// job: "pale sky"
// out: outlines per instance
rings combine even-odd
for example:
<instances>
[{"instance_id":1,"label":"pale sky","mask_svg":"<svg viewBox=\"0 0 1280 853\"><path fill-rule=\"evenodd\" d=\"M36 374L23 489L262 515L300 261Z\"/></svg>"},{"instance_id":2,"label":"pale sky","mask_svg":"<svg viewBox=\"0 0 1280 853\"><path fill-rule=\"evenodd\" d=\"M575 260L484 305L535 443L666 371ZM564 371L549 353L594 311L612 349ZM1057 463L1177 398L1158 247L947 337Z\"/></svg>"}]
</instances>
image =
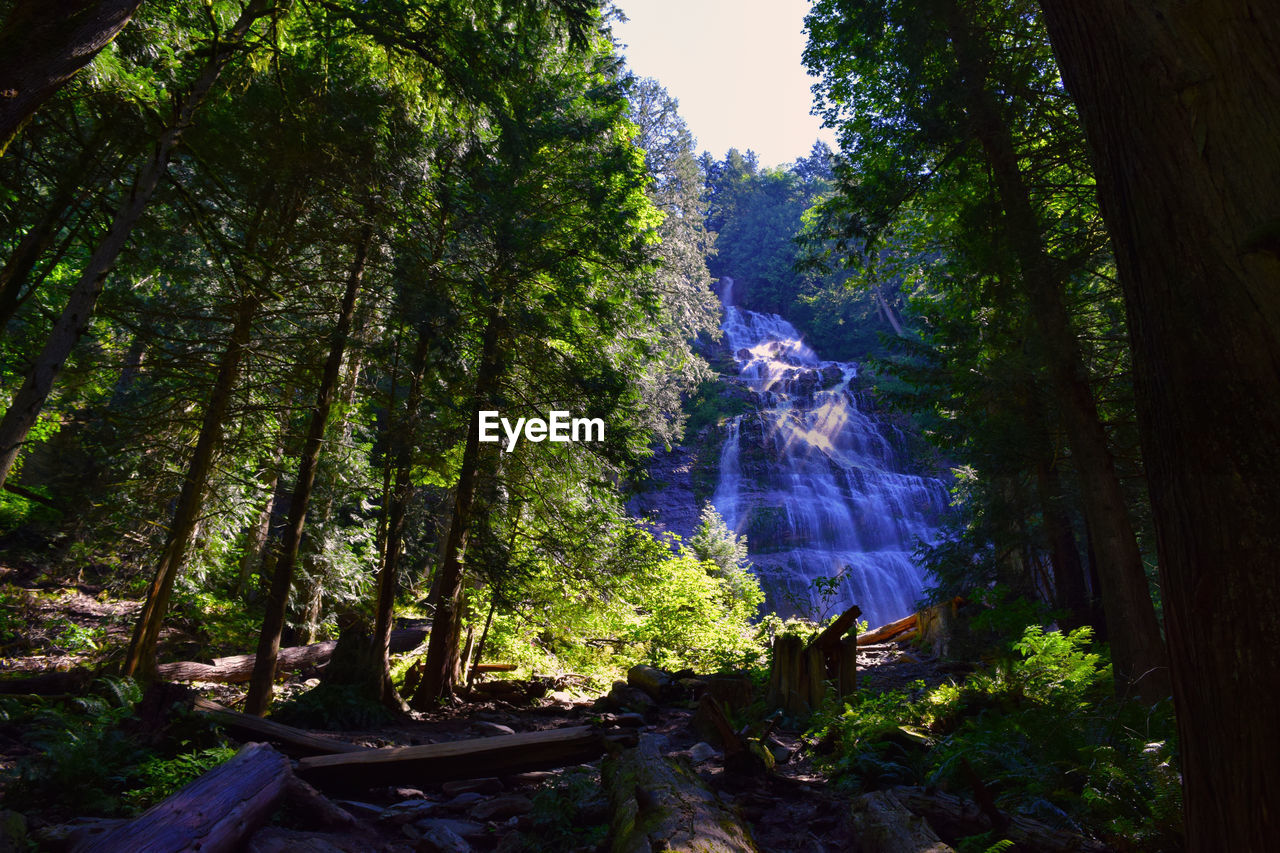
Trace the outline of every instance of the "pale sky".
<instances>
[{"instance_id":1,"label":"pale sky","mask_svg":"<svg viewBox=\"0 0 1280 853\"><path fill-rule=\"evenodd\" d=\"M721 159L730 147L757 152L763 166L776 166L808 154L815 140L822 138L835 149L834 133L821 127L820 118L810 115L812 78L806 75L801 57L805 44L803 22L810 0L614 0L630 21L613 27L631 69L639 76L656 78L680 104L680 113L697 139L697 151L706 150Z\"/></svg>"}]
</instances>

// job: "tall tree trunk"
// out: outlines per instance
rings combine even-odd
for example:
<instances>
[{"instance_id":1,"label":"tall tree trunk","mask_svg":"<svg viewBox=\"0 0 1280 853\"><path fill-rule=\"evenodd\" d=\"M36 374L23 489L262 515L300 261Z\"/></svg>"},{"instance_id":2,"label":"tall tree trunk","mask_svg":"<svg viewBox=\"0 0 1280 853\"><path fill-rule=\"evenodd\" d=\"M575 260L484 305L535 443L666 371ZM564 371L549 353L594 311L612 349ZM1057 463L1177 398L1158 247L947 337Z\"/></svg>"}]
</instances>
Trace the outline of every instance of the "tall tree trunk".
<instances>
[{"instance_id":1,"label":"tall tree trunk","mask_svg":"<svg viewBox=\"0 0 1280 853\"><path fill-rule=\"evenodd\" d=\"M222 71L240 52L240 43L254 22L274 8L270 0L254 0L245 9L231 30L224 34L210 55L201 74L184 97L179 100L169 124L161 134L150 158L137 175L127 198L117 211L110 229L87 263L49 337L0 423L0 488L18 456L25 438L36 421L55 380L75 344L86 328L108 275L167 170L172 153Z\"/></svg>"},{"instance_id":2,"label":"tall tree trunk","mask_svg":"<svg viewBox=\"0 0 1280 853\"><path fill-rule=\"evenodd\" d=\"M1265 710L1280 701L1280 550L1280 368L1280 135L1280 15L1257 0L1208 0L1196 3L1117 3L1098 0L1042 0L1047 25L1069 89L1077 101L1093 152L1103 213L1111 232L1130 322L1141 436L1156 528L1183 766L1189 850L1263 850L1273 848L1280 826L1274 793L1280 789L1280 730Z\"/></svg>"},{"instance_id":3,"label":"tall tree trunk","mask_svg":"<svg viewBox=\"0 0 1280 853\"><path fill-rule=\"evenodd\" d=\"M167 538L142 610L139 615L123 667L123 674L146 682L155 679L156 648L174 584L198 525L208 480L228 407L237 382L240 367L250 339L253 321L260 303L256 296L243 299L237 308L229 342L220 360L216 380L205 411L197 443L185 476Z\"/></svg>"},{"instance_id":4,"label":"tall tree trunk","mask_svg":"<svg viewBox=\"0 0 1280 853\"><path fill-rule=\"evenodd\" d=\"M26 297L23 292L32 272L40 258L54 241L64 224L72 217L75 206L81 203L77 198L77 192L100 154L100 146L105 135L106 122L102 122L86 143L77 161L59 177L57 185L41 219L30 228L0 269L0 336Z\"/></svg>"},{"instance_id":5,"label":"tall tree trunk","mask_svg":"<svg viewBox=\"0 0 1280 853\"><path fill-rule=\"evenodd\" d=\"M502 301L498 298L491 309L484 334L481 358L470 414L470 420L448 534L440 567L437 574L438 594L422 679L410 703L418 710L433 707L442 699L452 696L459 652L458 640L464 602L463 561L472 520L472 509L482 471L482 454L479 441L478 412L493 405L501 377Z\"/></svg>"},{"instance_id":6,"label":"tall tree trunk","mask_svg":"<svg viewBox=\"0 0 1280 853\"><path fill-rule=\"evenodd\" d=\"M18 0L0 30L0 157L35 111L82 68L123 29L141 4L141 0Z\"/></svg>"},{"instance_id":7,"label":"tall tree trunk","mask_svg":"<svg viewBox=\"0 0 1280 853\"><path fill-rule=\"evenodd\" d=\"M359 238L327 360L325 364L299 466L287 524L267 600L266 609L245 707L246 713L262 715L271 702L275 669L290 591L324 437L337 387L367 256L372 239L372 227L366 224Z\"/></svg>"},{"instance_id":8,"label":"tall tree trunk","mask_svg":"<svg viewBox=\"0 0 1280 853\"><path fill-rule=\"evenodd\" d=\"M1112 658L1118 693L1154 702L1170 694L1167 658L1136 538L1129 517L1121 486L1064 299L1065 276L1045 248L1037 214L1020 170L1013 136L990 91L985 58L978 49L970 21L955 0L942 0L971 127L985 154L1003 209L1002 226L1019 264L1021 277L1041 339L1042 348L1082 486L1084 508L1099 560L1104 606L1111 619Z\"/></svg>"},{"instance_id":9,"label":"tall tree trunk","mask_svg":"<svg viewBox=\"0 0 1280 853\"><path fill-rule=\"evenodd\" d=\"M430 335L426 329L421 329L410 369L410 385L407 396L404 416L394 433L392 450L395 470L388 469L390 489L386 490L385 535L377 583L374 625L371 635L371 660L380 670L378 685L380 701L392 707L401 707L403 702L391 684L389 666L389 643L394 614L394 604L399 582L399 568L402 555L405 517L413 491L411 479L414 441L420 420L418 414L421 404L422 386L429 353Z\"/></svg>"}]
</instances>

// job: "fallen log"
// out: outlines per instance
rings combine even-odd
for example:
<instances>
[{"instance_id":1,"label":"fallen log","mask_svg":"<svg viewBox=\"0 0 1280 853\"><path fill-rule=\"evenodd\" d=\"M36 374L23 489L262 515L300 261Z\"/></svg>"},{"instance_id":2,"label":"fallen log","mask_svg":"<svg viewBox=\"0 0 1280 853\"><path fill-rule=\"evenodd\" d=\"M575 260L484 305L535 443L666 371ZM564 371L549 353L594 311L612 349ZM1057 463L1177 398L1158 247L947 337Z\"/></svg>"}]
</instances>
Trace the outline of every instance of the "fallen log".
<instances>
[{"instance_id":1,"label":"fallen log","mask_svg":"<svg viewBox=\"0 0 1280 853\"><path fill-rule=\"evenodd\" d=\"M81 693L97 675L90 670L78 668L62 672L49 672L22 678L0 680L0 694L12 695L17 694L28 694L46 696L61 694Z\"/></svg>"},{"instance_id":2,"label":"fallen log","mask_svg":"<svg viewBox=\"0 0 1280 853\"><path fill-rule=\"evenodd\" d=\"M995 828L1000 836L1014 842L1017 850L1039 853L1108 853L1109 849L1106 845L1069 830L1059 829L1020 815L1006 814L1007 821L1003 827L994 827L992 819L976 802L943 792L919 787L903 786L890 789L897 801L913 813L926 819L941 836L956 839L990 831Z\"/></svg>"},{"instance_id":3,"label":"fallen log","mask_svg":"<svg viewBox=\"0 0 1280 853\"><path fill-rule=\"evenodd\" d=\"M368 750L364 747L333 739L321 737L307 731L259 717L238 712L206 699L194 698L192 706L193 711L211 719L229 731L275 742L281 744L287 754L297 757L306 756L355 753Z\"/></svg>"},{"instance_id":4,"label":"fallen log","mask_svg":"<svg viewBox=\"0 0 1280 853\"><path fill-rule=\"evenodd\" d=\"M162 664L156 669L160 678L171 681L205 681L223 683L245 683L251 678L256 658L255 653L217 658L210 664L192 661L184 661ZM337 640L281 649L277 659L276 676L310 666L318 666L328 662L337 646ZM390 653L395 654L411 651L426 639L428 631L419 627L392 631Z\"/></svg>"},{"instance_id":5,"label":"fallen log","mask_svg":"<svg viewBox=\"0 0 1280 853\"><path fill-rule=\"evenodd\" d=\"M856 644L863 646L884 642L916 626L918 621L918 614L913 613L908 616L880 627L858 635Z\"/></svg>"},{"instance_id":6,"label":"fallen log","mask_svg":"<svg viewBox=\"0 0 1280 853\"><path fill-rule=\"evenodd\" d=\"M743 819L714 795L688 767L665 758L661 752L666 738L649 734L642 736L638 746L606 759L601 770L612 809L611 830L613 853L639 853L654 850L718 853L754 853L758 850Z\"/></svg>"},{"instance_id":7,"label":"fallen log","mask_svg":"<svg viewBox=\"0 0 1280 853\"><path fill-rule=\"evenodd\" d=\"M909 810L892 791L876 791L859 797L854 803L852 815L860 850L864 853L954 853L954 849L943 842L926 820Z\"/></svg>"},{"instance_id":8,"label":"fallen log","mask_svg":"<svg viewBox=\"0 0 1280 853\"><path fill-rule=\"evenodd\" d=\"M536 770L550 769L592 761L604 754L608 738L593 728L584 726L414 746L371 749L351 753L302 758L298 764L297 774L322 790L348 791L391 785L422 785L458 779L500 776Z\"/></svg>"},{"instance_id":9,"label":"fallen log","mask_svg":"<svg viewBox=\"0 0 1280 853\"><path fill-rule=\"evenodd\" d=\"M288 759L265 744L248 744L228 762L206 773L145 813L106 832L82 840L73 848L76 853L110 853L126 850L145 850L149 853L175 853L193 850L209 853L238 850L255 830L269 818L284 793L291 774Z\"/></svg>"}]
</instances>

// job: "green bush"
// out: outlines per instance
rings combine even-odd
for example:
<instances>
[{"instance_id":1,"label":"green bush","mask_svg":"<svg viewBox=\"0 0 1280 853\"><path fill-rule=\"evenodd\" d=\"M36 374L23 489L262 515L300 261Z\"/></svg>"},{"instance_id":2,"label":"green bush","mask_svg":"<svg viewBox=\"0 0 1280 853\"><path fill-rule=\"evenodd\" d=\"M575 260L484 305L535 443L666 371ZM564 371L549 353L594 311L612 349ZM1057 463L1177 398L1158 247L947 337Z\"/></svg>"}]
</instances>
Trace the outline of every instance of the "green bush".
<instances>
[{"instance_id":1,"label":"green bush","mask_svg":"<svg viewBox=\"0 0 1280 853\"><path fill-rule=\"evenodd\" d=\"M1181 798L1173 715L1169 703L1147 707L1113 698L1111 668L1104 653L1091 649L1089 628L1063 634L1030 626L1013 646L1015 657L969 677L963 684L945 684L928 690L919 682L906 690L867 695L815 719L815 734L829 752L825 761L842 785L855 790L869 790L893 784L926 784L966 792L975 775L1004 810L1098 836L1118 850L1169 851L1181 849ZM987 849L999 839L992 838L967 849Z\"/></svg>"}]
</instances>

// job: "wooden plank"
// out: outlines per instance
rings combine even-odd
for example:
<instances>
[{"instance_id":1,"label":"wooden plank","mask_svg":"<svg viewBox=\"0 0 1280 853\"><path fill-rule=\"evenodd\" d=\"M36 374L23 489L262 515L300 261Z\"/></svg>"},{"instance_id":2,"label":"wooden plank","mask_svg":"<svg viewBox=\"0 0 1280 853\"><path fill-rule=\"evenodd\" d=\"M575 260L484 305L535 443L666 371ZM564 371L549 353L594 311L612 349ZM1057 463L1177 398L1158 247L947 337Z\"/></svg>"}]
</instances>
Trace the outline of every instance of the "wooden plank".
<instances>
[{"instance_id":1,"label":"wooden plank","mask_svg":"<svg viewBox=\"0 0 1280 853\"><path fill-rule=\"evenodd\" d=\"M282 745L286 753L296 756L347 754L368 751L367 748L337 740L321 737L300 729L255 716L238 712L206 699L196 698L193 703L193 710L212 719L230 731L276 742Z\"/></svg>"},{"instance_id":2,"label":"wooden plank","mask_svg":"<svg viewBox=\"0 0 1280 853\"><path fill-rule=\"evenodd\" d=\"M420 785L459 779L485 777L548 769L588 762L600 757L605 750L606 738L593 728L584 726L423 745L364 750L358 753L302 758L297 767L298 775L323 790L345 790L388 785Z\"/></svg>"},{"instance_id":3,"label":"wooden plank","mask_svg":"<svg viewBox=\"0 0 1280 853\"><path fill-rule=\"evenodd\" d=\"M202 853L230 853L241 848L250 835L269 818L283 794L291 774L288 760L269 746L260 743L246 745L229 761L206 773L142 815L110 831L84 840L74 848L75 853L117 853L121 851L147 851L151 853L175 853L198 850Z\"/></svg>"}]
</instances>

